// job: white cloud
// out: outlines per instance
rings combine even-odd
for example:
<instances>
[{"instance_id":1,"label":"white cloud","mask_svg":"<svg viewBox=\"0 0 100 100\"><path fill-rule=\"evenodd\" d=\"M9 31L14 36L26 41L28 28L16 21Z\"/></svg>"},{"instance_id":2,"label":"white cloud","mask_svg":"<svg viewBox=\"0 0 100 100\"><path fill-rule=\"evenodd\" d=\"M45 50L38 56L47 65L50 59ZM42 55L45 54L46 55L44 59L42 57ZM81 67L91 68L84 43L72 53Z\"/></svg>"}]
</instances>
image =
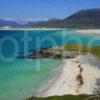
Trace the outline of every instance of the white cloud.
<instances>
[{"instance_id":1,"label":"white cloud","mask_svg":"<svg viewBox=\"0 0 100 100\"><path fill-rule=\"evenodd\" d=\"M33 18L28 18L27 21L35 21L33 22L42 21L47 21L49 19L47 18L39 18L31 19Z\"/></svg>"}]
</instances>

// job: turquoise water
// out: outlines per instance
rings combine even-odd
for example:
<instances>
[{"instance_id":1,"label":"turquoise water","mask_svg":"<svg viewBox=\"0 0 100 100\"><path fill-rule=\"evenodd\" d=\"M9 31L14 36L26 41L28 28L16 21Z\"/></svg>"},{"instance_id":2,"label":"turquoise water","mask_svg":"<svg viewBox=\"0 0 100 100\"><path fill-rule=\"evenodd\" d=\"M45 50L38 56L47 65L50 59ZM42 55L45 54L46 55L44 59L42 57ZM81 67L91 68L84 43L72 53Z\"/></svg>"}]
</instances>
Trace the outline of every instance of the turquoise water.
<instances>
[{"instance_id":1,"label":"turquoise water","mask_svg":"<svg viewBox=\"0 0 100 100\"><path fill-rule=\"evenodd\" d=\"M68 43L75 43L87 45L100 45L100 35L94 34L80 34L78 33L74 30L15 30L17 31L13 30L7 30L9 31L5 30L6 31L2 30L1 30L0 33L0 48L1 46L0 53L0 60L2 55L7 57L11 57L15 52L17 52L15 56L22 55L23 55L23 52L25 56L27 53L28 50L28 53L32 53L30 52L39 48L46 48L54 46L57 46Z\"/></svg>"},{"instance_id":2,"label":"turquoise water","mask_svg":"<svg viewBox=\"0 0 100 100\"><path fill-rule=\"evenodd\" d=\"M78 43L86 45L100 45L100 35L86 34L80 34L78 33L74 30L30 30L26 31L22 30L0 30L0 100L20 100L20 99L32 96L33 92L39 87L41 86L43 82L50 78L55 74L54 69L58 68L59 65L61 65L61 61L56 59L47 58L39 59L26 59L28 60L22 59L16 59L17 56L23 55L27 55L27 50L29 55L31 52L32 54L33 50L35 51L39 48L46 48L54 46L57 46L68 43ZM12 60L11 59L8 63L8 59L10 58L16 58ZM17 51L15 56L11 56L13 55L15 51ZM42 42L40 46L40 44L41 40Z\"/></svg>"},{"instance_id":3,"label":"turquoise water","mask_svg":"<svg viewBox=\"0 0 100 100\"><path fill-rule=\"evenodd\" d=\"M55 72L52 70L58 67L61 63L61 61L48 58L46 58L42 59L32 60L31 62L27 60L18 60L11 62L7 63L3 62L0 63L0 100L19 100L23 98L30 97L32 96L35 91L38 87L39 86L43 84L41 83L45 80L46 80L52 76L50 75L54 75ZM37 68L40 67L39 69Z\"/></svg>"}]
</instances>

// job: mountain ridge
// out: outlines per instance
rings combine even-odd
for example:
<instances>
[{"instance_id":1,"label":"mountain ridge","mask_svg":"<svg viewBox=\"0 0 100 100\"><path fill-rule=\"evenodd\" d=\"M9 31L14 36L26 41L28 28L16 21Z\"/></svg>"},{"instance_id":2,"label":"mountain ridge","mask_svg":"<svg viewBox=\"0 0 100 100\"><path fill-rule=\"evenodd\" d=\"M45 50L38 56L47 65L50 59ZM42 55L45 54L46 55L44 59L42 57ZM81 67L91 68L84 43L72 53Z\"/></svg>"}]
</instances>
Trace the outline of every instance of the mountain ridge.
<instances>
[{"instance_id":1,"label":"mountain ridge","mask_svg":"<svg viewBox=\"0 0 100 100\"><path fill-rule=\"evenodd\" d=\"M4 26L13 27L19 27L21 25L16 22L12 20L10 20L2 19L1 17L0 22L0 27L6 27Z\"/></svg>"},{"instance_id":2,"label":"mountain ridge","mask_svg":"<svg viewBox=\"0 0 100 100\"><path fill-rule=\"evenodd\" d=\"M100 28L100 8L95 8L93 9L87 9L79 11L64 19L63 20L49 21L46 22L33 25L32 27L39 27L44 28L42 27L49 28Z\"/></svg>"}]
</instances>

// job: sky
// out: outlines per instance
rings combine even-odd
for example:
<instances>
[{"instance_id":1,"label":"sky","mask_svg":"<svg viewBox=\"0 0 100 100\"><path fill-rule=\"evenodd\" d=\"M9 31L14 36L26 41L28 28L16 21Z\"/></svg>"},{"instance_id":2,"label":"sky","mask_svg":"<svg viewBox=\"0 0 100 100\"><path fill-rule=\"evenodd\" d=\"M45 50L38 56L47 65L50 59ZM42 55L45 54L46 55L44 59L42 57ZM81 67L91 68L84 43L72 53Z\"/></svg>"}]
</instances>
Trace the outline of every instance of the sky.
<instances>
[{"instance_id":1,"label":"sky","mask_svg":"<svg viewBox=\"0 0 100 100\"><path fill-rule=\"evenodd\" d=\"M35 19L33 20L43 19L45 20L49 18L58 18L62 19L67 17L72 14L78 11L83 9L96 8L100 8L100 0L0 0L0 18L16 19L23 20L30 20Z\"/></svg>"}]
</instances>

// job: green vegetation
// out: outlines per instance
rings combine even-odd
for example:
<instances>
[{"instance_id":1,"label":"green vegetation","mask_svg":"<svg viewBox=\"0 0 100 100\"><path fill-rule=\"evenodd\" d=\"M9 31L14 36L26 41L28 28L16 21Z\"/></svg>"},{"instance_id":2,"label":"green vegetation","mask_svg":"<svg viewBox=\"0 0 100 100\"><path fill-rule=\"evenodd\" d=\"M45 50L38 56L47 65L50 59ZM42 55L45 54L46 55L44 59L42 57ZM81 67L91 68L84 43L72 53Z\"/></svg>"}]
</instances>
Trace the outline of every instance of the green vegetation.
<instances>
[{"instance_id":1,"label":"green vegetation","mask_svg":"<svg viewBox=\"0 0 100 100\"><path fill-rule=\"evenodd\" d=\"M80 96L74 95L66 95L64 96L55 96L44 98L33 98L33 97L29 99L26 100L88 100L86 99L90 96L86 95L78 95ZM92 99L91 98L91 100L92 100Z\"/></svg>"},{"instance_id":2,"label":"green vegetation","mask_svg":"<svg viewBox=\"0 0 100 100\"><path fill-rule=\"evenodd\" d=\"M84 53L88 53L88 52L100 58L100 46L88 46L77 44L66 44L63 46L61 46L55 49L50 48L49 50L53 50L57 51L57 50L72 51ZM100 94L98 93L95 94L99 94L98 96L96 95L91 95L93 96L89 95L69 95L59 96L55 96L44 98L41 97L39 98L32 97L26 100L100 100L100 95ZM81 77L79 74L78 78L81 79ZM82 81L81 84L83 84ZM82 72L82 69L81 70Z\"/></svg>"},{"instance_id":3,"label":"green vegetation","mask_svg":"<svg viewBox=\"0 0 100 100\"><path fill-rule=\"evenodd\" d=\"M100 46L88 46L77 44L67 44L65 45L64 46L64 50L69 51L74 51L78 52L76 51L86 53L88 52L98 57L100 57Z\"/></svg>"},{"instance_id":4,"label":"green vegetation","mask_svg":"<svg viewBox=\"0 0 100 100\"><path fill-rule=\"evenodd\" d=\"M32 27L37 28L75 28L88 29L86 28L91 29L96 28L100 28L100 9L85 9L87 10L83 10L76 13L62 20L47 21L39 23L33 25Z\"/></svg>"}]
</instances>

